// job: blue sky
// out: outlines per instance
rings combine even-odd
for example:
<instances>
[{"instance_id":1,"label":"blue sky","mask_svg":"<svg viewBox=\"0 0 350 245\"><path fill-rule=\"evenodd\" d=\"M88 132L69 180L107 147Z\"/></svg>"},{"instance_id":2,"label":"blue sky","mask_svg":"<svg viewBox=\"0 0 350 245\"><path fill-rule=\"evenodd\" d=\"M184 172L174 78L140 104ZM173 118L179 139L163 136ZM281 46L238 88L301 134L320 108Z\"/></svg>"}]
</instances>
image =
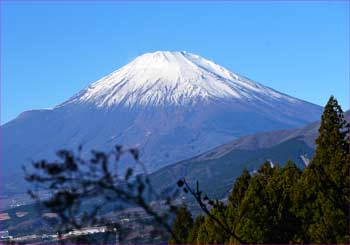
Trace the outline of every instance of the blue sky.
<instances>
[{"instance_id":1,"label":"blue sky","mask_svg":"<svg viewBox=\"0 0 350 245\"><path fill-rule=\"evenodd\" d=\"M323 106L331 94L335 95L344 109L349 109L349 2L345 1L303 1L279 2L275 1L249 2L230 1L218 2L119 2L115 1L101 2L90 2L16 1L1 1L1 123L8 122L24 110L52 107L65 100L94 81L124 65L141 54L158 50L172 50L187 51L198 54L228 68L232 71L250 78L285 93Z\"/></svg>"}]
</instances>

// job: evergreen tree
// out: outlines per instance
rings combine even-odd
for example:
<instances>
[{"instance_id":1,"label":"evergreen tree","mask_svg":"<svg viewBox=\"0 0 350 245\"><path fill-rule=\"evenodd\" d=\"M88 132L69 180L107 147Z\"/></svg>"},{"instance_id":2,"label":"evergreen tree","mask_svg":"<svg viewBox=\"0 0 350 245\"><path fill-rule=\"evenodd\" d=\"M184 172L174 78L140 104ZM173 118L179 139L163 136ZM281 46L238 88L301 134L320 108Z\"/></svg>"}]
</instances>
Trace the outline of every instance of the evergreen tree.
<instances>
[{"instance_id":1,"label":"evergreen tree","mask_svg":"<svg viewBox=\"0 0 350 245\"><path fill-rule=\"evenodd\" d=\"M299 179L301 175L301 170L296 166L294 162L288 161L283 168L279 171L275 171L275 173L269 180L266 186L266 192L268 197L268 201L267 205L273 210L274 210L271 214L272 221L269 225L268 223L264 224L271 229L271 233L270 242L277 244L289 243L293 240L301 225L300 219L294 214L293 209L293 205L292 194L294 190L295 186Z\"/></svg>"},{"instance_id":2,"label":"evergreen tree","mask_svg":"<svg viewBox=\"0 0 350 245\"><path fill-rule=\"evenodd\" d=\"M266 162L258 169L257 173L252 175L246 170L236 180L229 198L227 206L220 202L216 203L210 211L210 215L197 217L195 224L191 230L187 240L188 243L207 244L227 243L232 244L240 243L231 234L235 234L247 243L273 243L277 244L296 243L349 243L349 214L350 180L349 125L344 119L343 112L335 99L331 97L326 105L322 118L319 130L319 136L316 141L317 146L315 154L310 163L302 173L297 167L293 161L288 161L283 168L276 166L271 166L270 162ZM212 217L220 221L228 229L222 229ZM233 231L228 235L227 230Z\"/></svg>"},{"instance_id":3,"label":"evergreen tree","mask_svg":"<svg viewBox=\"0 0 350 245\"><path fill-rule=\"evenodd\" d=\"M198 234L197 240L197 244L222 244L226 243L229 239L230 235L226 233L220 225L214 220L209 216L207 215L205 218L204 224L200 227ZM216 202L212 209L210 211L211 215L227 226L228 227L226 214L227 210L226 206L221 202Z\"/></svg>"},{"instance_id":4,"label":"evergreen tree","mask_svg":"<svg viewBox=\"0 0 350 245\"><path fill-rule=\"evenodd\" d=\"M273 173L277 168L273 168L271 163L269 161L265 161L260 167L258 170L259 176L260 176L266 181L271 177Z\"/></svg>"},{"instance_id":5,"label":"evergreen tree","mask_svg":"<svg viewBox=\"0 0 350 245\"><path fill-rule=\"evenodd\" d=\"M238 222L240 222L238 210L241 203L246 194L246 192L248 189L251 178L251 176L247 170L248 169L244 169L242 173L236 180L233 187L229 197L228 200L227 213L227 217L228 221L227 222L229 226L232 231L235 231L237 221ZM239 243L234 237L230 237L228 243L231 244Z\"/></svg>"},{"instance_id":6,"label":"evergreen tree","mask_svg":"<svg viewBox=\"0 0 350 245\"><path fill-rule=\"evenodd\" d=\"M258 169L258 173L252 177L249 183L249 186L244 197L239 206L234 226L236 231L240 237L246 241L253 243L271 243L272 229L273 220L275 209L271 207L268 195L268 191L266 187L270 178L275 174L277 174L278 168L272 168L270 162L266 162Z\"/></svg>"},{"instance_id":7,"label":"evergreen tree","mask_svg":"<svg viewBox=\"0 0 350 245\"><path fill-rule=\"evenodd\" d=\"M193 226L193 219L191 214L186 205L184 203L184 205L180 207L177 213L173 226L173 232L176 237L178 241L173 237L169 240L169 244L187 244L187 242L189 238L189 234Z\"/></svg>"},{"instance_id":8,"label":"evergreen tree","mask_svg":"<svg viewBox=\"0 0 350 245\"><path fill-rule=\"evenodd\" d=\"M197 242L198 235L201 225L204 224L205 220L204 216L200 215L198 215L195 220L192 228L189 234L188 242L186 243L191 244L196 244Z\"/></svg>"},{"instance_id":9,"label":"evergreen tree","mask_svg":"<svg viewBox=\"0 0 350 245\"><path fill-rule=\"evenodd\" d=\"M316 140L317 148L314 156L311 162L305 170L296 191L296 214L302 219L303 225L299 235L299 241L307 243L349 243L349 183L349 145L347 141L349 130L349 126L345 120L342 110L333 96L329 100L325 108L323 113L319 130L319 135Z\"/></svg>"},{"instance_id":10,"label":"evergreen tree","mask_svg":"<svg viewBox=\"0 0 350 245\"><path fill-rule=\"evenodd\" d=\"M232 205L233 208L238 208L239 205L245 195L246 192L248 188L251 177L247 169L244 169L242 173L236 180L234 184L233 188L229 197L229 205Z\"/></svg>"}]
</instances>

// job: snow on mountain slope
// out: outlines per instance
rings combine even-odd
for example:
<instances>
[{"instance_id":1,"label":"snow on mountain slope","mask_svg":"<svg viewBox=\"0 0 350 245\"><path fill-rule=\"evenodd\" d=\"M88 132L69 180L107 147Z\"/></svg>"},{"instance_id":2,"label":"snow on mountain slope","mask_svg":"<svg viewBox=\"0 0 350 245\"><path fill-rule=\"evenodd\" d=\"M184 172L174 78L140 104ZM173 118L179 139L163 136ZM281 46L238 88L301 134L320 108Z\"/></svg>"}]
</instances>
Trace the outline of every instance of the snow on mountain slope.
<instances>
[{"instance_id":1,"label":"snow on mountain slope","mask_svg":"<svg viewBox=\"0 0 350 245\"><path fill-rule=\"evenodd\" d=\"M307 123L318 120L322 111L321 107L286 95L233 73L218 65L197 55L184 52L157 52L142 55L123 67L89 86L58 106L47 110L34 110L25 112L10 122L2 126L2 165L1 178L6 179L7 188L11 190L11 182L15 186L22 177L20 166L29 164L30 160L36 160L44 158L53 158L56 151L63 148L75 149L82 144L86 154L91 149L108 150L116 144L139 147L142 158L150 171L171 163L193 156L241 136L258 132L298 127Z\"/></svg>"},{"instance_id":2,"label":"snow on mountain slope","mask_svg":"<svg viewBox=\"0 0 350 245\"><path fill-rule=\"evenodd\" d=\"M92 103L102 107L109 107L122 104L131 107L139 105L145 106L150 105L187 105L212 99L219 99L259 100L264 101L264 97L269 97L276 100L282 99L297 103L297 100L239 76L216 64L197 55L185 52L159 52L145 54L137 58L127 65L105 77L90 86L80 94L67 103Z\"/></svg>"}]
</instances>

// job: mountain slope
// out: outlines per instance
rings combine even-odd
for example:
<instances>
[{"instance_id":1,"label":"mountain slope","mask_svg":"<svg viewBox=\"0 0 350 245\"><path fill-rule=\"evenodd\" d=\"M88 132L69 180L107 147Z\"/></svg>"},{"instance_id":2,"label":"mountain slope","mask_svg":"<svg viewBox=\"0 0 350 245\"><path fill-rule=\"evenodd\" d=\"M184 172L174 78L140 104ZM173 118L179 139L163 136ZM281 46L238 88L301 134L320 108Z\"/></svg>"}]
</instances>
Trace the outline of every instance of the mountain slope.
<instances>
[{"instance_id":1,"label":"mountain slope","mask_svg":"<svg viewBox=\"0 0 350 245\"><path fill-rule=\"evenodd\" d=\"M180 105L192 105L198 103L207 102L211 100L230 100L258 102L266 104L272 104L276 102L283 102L300 104L299 100L283 94L240 76L214 63L199 56L185 52L159 52L151 53L140 56L130 63L93 84L63 104L78 103L93 104L99 107L111 107L117 105L123 105L129 107L139 106Z\"/></svg>"},{"instance_id":2,"label":"mountain slope","mask_svg":"<svg viewBox=\"0 0 350 245\"><path fill-rule=\"evenodd\" d=\"M211 197L220 198L226 197L232 187L235 180L242 172L245 167L250 171L258 169L261 164L267 160L277 164L282 165L289 160L293 160L300 167L304 166L300 155L312 156L314 149L305 144L301 138L294 138L267 148L255 149L234 149L227 153L217 158L213 157L202 158L202 156L197 157L167 166L151 174L150 178L154 187L162 191L176 188L177 181L181 178L185 178L189 183L193 184L198 180L202 190Z\"/></svg>"},{"instance_id":3,"label":"mountain slope","mask_svg":"<svg viewBox=\"0 0 350 245\"><path fill-rule=\"evenodd\" d=\"M318 130L321 123L318 121L296 129L274 131L245 136L217 147L195 157L164 167L150 175L154 186L161 190L171 189L176 186L176 182L181 178L185 178L190 182L194 182L198 180L203 191L218 198L222 198L229 193L236 178L240 175L245 167L250 171L256 169L266 160L270 161L281 166L289 160L293 160L299 168L304 168L305 164L304 159L311 159L316 148L315 141L318 135ZM350 124L350 109L345 114L345 118Z\"/></svg>"},{"instance_id":4,"label":"mountain slope","mask_svg":"<svg viewBox=\"0 0 350 245\"><path fill-rule=\"evenodd\" d=\"M19 166L28 164L32 160L54 158L54 153L60 149L76 149L82 144L86 155L90 149L109 150L116 144L137 147L141 150L141 157L150 171L157 169L162 166L190 157L241 136L258 132L297 127L318 119L321 113L321 107L286 95L233 73L222 67L197 55L183 52L156 52L143 55L116 71L99 80L61 104L51 109L27 111L2 127L2 178L6 184L5 189L10 189L18 185L18 180L23 178ZM128 162L124 162L122 167L126 167Z\"/></svg>"}]
</instances>

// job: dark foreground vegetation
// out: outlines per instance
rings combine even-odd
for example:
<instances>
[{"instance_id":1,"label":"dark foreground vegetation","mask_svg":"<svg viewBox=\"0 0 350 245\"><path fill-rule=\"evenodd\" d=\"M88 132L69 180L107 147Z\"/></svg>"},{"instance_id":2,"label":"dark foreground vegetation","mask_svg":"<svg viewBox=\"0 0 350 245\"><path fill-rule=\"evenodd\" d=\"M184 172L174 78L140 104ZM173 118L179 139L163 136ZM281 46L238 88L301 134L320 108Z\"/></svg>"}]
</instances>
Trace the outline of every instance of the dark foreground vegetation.
<instances>
[{"instance_id":1,"label":"dark foreground vegetation","mask_svg":"<svg viewBox=\"0 0 350 245\"><path fill-rule=\"evenodd\" d=\"M173 226L175 234L181 238L181 243L198 244L272 243L276 244L297 243L328 243L349 244L349 184L349 167L350 163L349 152L349 126L344 119L342 110L335 99L331 97L324 110L319 131L319 136L316 141L317 147L314 157L308 166L302 171L291 161L287 162L283 167L273 166L268 162L264 163L255 174L245 170L236 180L226 206L223 202L215 202L209 214L196 216L195 221L185 206L180 209ZM184 186L186 192L189 188L184 180L179 182L180 187ZM201 193L195 190L188 190L199 198ZM172 238L169 243L177 243ZM205 202L208 198L202 198Z\"/></svg>"},{"instance_id":2,"label":"dark foreground vegetation","mask_svg":"<svg viewBox=\"0 0 350 245\"><path fill-rule=\"evenodd\" d=\"M111 220L105 215L108 211L140 207L146 215L153 219L146 221L154 226L153 233L155 237L170 238L169 242L175 244L215 244L272 243L276 244L287 243L328 243L349 244L349 190L350 182L349 167L350 163L349 150L349 124L345 121L342 110L335 99L331 97L325 108L316 142L317 148L314 156L309 165L302 171L291 160L282 167L274 166L270 162L266 162L255 172L244 171L236 180L227 202L213 200L200 190L200 182L193 186L185 179L180 179L177 184L179 190L190 197L199 205L201 212L194 217L193 211L181 202L177 191L160 194L156 192L146 174L135 174L131 168L124 172L119 171L118 164L120 157L124 154L131 154L137 165L143 167L136 149L125 149L117 147L109 153L93 152L91 159L85 160L79 153L75 154L68 151L59 152L60 160L55 162L41 161L33 163L34 171L27 170L27 180L40 190L46 189L50 194L48 198L43 198L31 189L30 194L39 203L41 208L57 214L57 219L53 224L59 235L86 227L103 226L125 235L128 230L120 220ZM88 243L87 237L77 239L72 242L81 243ZM96 243L108 242L106 240L90 241Z\"/></svg>"}]
</instances>

